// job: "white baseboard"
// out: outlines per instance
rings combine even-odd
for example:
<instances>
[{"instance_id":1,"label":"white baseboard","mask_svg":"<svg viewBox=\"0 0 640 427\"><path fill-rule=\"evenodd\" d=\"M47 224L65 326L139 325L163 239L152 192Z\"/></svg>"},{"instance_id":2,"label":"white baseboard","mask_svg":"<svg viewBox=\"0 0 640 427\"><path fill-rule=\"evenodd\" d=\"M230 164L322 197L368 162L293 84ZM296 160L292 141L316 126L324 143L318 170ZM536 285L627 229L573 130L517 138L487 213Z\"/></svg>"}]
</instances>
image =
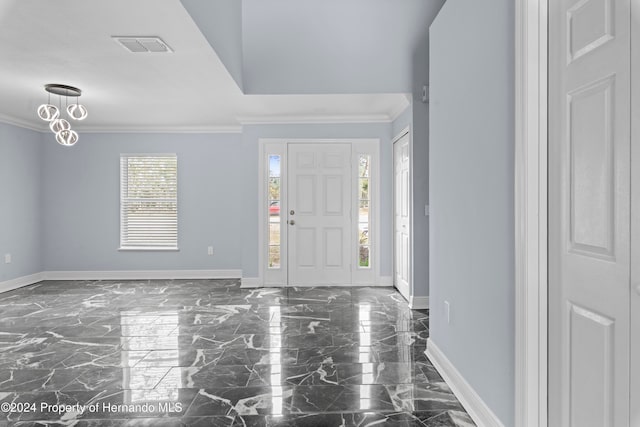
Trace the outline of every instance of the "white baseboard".
<instances>
[{"instance_id":1,"label":"white baseboard","mask_svg":"<svg viewBox=\"0 0 640 427\"><path fill-rule=\"evenodd\" d=\"M432 340L428 337L427 344L427 349L425 353L440 374L476 424L480 427L505 427L502 423L455 367L442 352Z\"/></svg>"},{"instance_id":2,"label":"white baseboard","mask_svg":"<svg viewBox=\"0 0 640 427\"><path fill-rule=\"evenodd\" d=\"M427 296L411 296L409 299L409 308L416 310L420 310L429 309L429 297Z\"/></svg>"},{"instance_id":3,"label":"white baseboard","mask_svg":"<svg viewBox=\"0 0 640 427\"><path fill-rule=\"evenodd\" d=\"M26 286L36 283L40 281L44 280L44 274L41 272L33 274L1 282L0 283L0 293L6 292Z\"/></svg>"},{"instance_id":4,"label":"white baseboard","mask_svg":"<svg viewBox=\"0 0 640 427\"><path fill-rule=\"evenodd\" d=\"M259 277L243 277L241 280L241 288L255 288L262 287L262 283Z\"/></svg>"},{"instance_id":5,"label":"white baseboard","mask_svg":"<svg viewBox=\"0 0 640 427\"><path fill-rule=\"evenodd\" d=\"M124 270L120 271L50 271L44 272L45 280L131 280L148 279L152 280L165 279L214 279L239 278L243 275L241 270L140 270Z\"/></svg>"},{"instance_id":6,"label":"white baseboard","mask_svg":"<svg viewBox=\"0 0 640 427\"><path fill-rule=\"evenodd\" d=\"M174 279L230 279L241 278L241 288L255 288L264 286L259 277L242 277L242 270L122 270L120 271L46 271L6 281L0 283L0 293L26 286L44 280L151 280ZM335 286L391 286L391 277L381 276L376 284L356 284L332 285ZM266 285L273 288L273 285Z\"/></svg>"},{"instance_id":7,"label":"white baseboard","mask_svg":"<svg viewBox=\"0 0 640 427\"><path fill-rule=\"evenodd\" d=\"M395 287L404 298L409 304L411 297L410 292L410 288L408 282L406 285L403 283L398 282L394 284Z\"/></svg>"},{"instance_id":8,"label":"white baseboard","mask_svg":"<svg viewBox=\"0 0 640 427\"><path fill-rule=\"evenodd\" d=\"M132 280L149 279L153 280L170 279L233 279L242 277L242 270L151 270L147 271L137 270L129 271L46 271L5 281L0 283L0 293L16 289L36 283L45 280Z\"/></svg>"},{"instance_id":9,"label":"white baseboard","mask_svg":"<svg viewBox=\"0 0 640 427\"><path fill-rule=\"evenodd\" d=\"M392 286L391 282L391 277L383 276L378 279L376 283L342 283L327 285L308 285L308 287L322 286L343 287L365 286L372 287L385 287ZM287 287L287 285L281 284L264 284L260 277L243 277L241 280L241 288L273 287ZM295 285L298 287L304 287L306 286L301 286Z\"/></svg>"}]
</instances>

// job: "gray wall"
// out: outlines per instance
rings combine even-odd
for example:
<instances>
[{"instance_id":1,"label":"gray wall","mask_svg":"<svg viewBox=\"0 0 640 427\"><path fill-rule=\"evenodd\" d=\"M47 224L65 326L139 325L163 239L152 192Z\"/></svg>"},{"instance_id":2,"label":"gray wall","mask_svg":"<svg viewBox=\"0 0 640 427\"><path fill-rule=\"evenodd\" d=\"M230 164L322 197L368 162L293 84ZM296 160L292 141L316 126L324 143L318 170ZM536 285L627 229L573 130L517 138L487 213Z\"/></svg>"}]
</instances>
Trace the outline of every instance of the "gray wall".
<instances>
[{"instance_id":1,"label":"gray wall","mask_svg":"<svg viewBox=\"0 0 640 427\"><path fill-rule=\"evenodd\" d=\"M243 54L242 31L242 2L238 0L180 0L184 7L225 66L232 77L241 89L243 89Z\"/></svg>"},{"instance_id":2,"label":"gray wall","mask_svg":"<svg viewBox=\"0 0 640 427\"><path fill-rule=\"evenodd\" d=\"M444 0L321 0L243 0L244 93L279 94L308 93L411 93L414 74L412 67L415 47Z\"/></svg>"},{"instance_id":3,"label":"gray wall","mask_svg":"<svg viewBox=\"0 0 640 427\"><path fill-rule=\"evenodd\" d=\"M124 133L82 134L80 142L71 149L47 142L43 147L45 157L43 198L44 220L44 269L49 271L106 270L242 269L245 277L258 277L258 138L379 138L381 142L381 221L383 225L381 240L382 252L381 275L391 276L391 177L391 124L377 124L303 125L266 125L246 126L242 134L128 134ZM122 252L117 250L119 245L119 153L153 153L174 152L178 153L179 181L179 252ZM207 256L206 251L208 245L214 246L215 256Z\"/></svg>"},{"instance_id":4,"label":"gray wall","mask_svg":"<svg viewBox=\"0 0 640 427\"><path fill-rule=\"evenodd\" d=\"M412 214L413 254L412 296L429 296L429 267L430 263L429 250L429 219L425 214L425 207L428 203L429 187L429 105L422 100L422 94L423 86L428 86L429 76L429 38L427 22L424 27L424 32L414 47L412 65L412 85L411 92L413 100L412 137L412 146L411 171L413 182L413 210ZM441 7L443 2L439 1L435 4Z\"/></svg>"},{"instance_id":5,"label":"gray wall","mask_svg":"<svg viewBox=\"0 0 640 427\"><path fill-rule=\"evenodd\" d=\"M259 138L380 138L381 188L381 262L380 275L390 277L392 269L392 167L391 123L375 123L373 124L314 124L292 125L261 125L245 126L243 130L242 155L244 168L243 173L245 196L245 204L243 224L245 224L242 246L243 256L243 272L245 277L257 277L259 273L258 258L259 249L257 240L259 223L258 218L258 147Z\"/></svg>"},{"instance_id":6,"label":"gray wall","mask_svg":"<svg viewBox=\"0 0 640 427\"><path fill-rule=\"evenodd\" d=\"M244 193L238 183L242 181L246 165L241 156L241 134L139 134L113 133L103 134L81 133L79 142L72 148L63 147L50 140L50 134L45 134L43 203L44 221L44 269L48 271L111 270L241 269L241 243L243 199ZM178 153L178 180L179 252L143 252L119 251L119 157L120 153ZM208 245L214 246L215 256L207 256Z\"/></svg>"},{"instance_id":7,"label":"gray wall","mask_svg":"<svg viewBox=\"0 0 640 427\"><path fill-rule=\"evenodd\" d=\"M430 29L430 195L431 214L430 261L430 337L506 426L514 425L514 88L514 0L493 0L482 2L471 0L448 0ZM444 300L451 304L451 322L446 323Z\"/></svg>"},{"instance_id":8,"label":"gray wall","mask_svg":"<svg viewBox=\"0 0 640 427\"><path fill-rule=\"evenodd\" d=\"M0 123L0 184L0 244L0 282L36 273L42 271L41 230L41 134L33 131L6 124ZM9 252L12 256L12 264L5 264L3 256Z\"/></svg>"},{"instance_id":9,"label":"gray wall","mask_svg":"<svg viewBox=\"0 0 640 427\"><path fill-rule=\"evenodd\" d=\"M401 131L405 129L408 126L412 127L413 113L412 107L410 104L392 123L392 138L397 137Z\"/></svg>"}]
</instances>

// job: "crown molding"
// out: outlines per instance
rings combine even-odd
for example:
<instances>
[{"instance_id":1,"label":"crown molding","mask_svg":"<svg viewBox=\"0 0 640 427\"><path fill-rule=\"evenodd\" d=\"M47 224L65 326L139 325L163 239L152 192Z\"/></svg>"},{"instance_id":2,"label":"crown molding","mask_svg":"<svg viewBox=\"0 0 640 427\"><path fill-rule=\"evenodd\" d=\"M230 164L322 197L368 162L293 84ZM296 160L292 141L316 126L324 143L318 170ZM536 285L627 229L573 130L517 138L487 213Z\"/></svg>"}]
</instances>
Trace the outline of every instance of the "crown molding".
<instances>
[{"instance_id":1,"label":"crown molding","mask_svg":"<svg viewBox=\"0 0 640 427\"><path fill-rule=\"evenodd\" d=\"M185 133L189 134L206 133L241 133L244 125L298 124L352 124L375 123L389 123L395 120L411 103L405 99L394 107L389 114L341 115L289 115L267 116L240 116L236 118L240 125L200 126L97 126L85 127L81 126L74 129L81 133ZM45 133L49 131L47 126L39 126L27 121L6 115L0 113L0 122L35 131Z\"/></svg>"},{"instance_id":2,"label":"crown molding","mask_svg":"<svg viewBox=\"0 0 640 427\"><path fill-rule=\"evenodd\" d=\"M242 126L192 126L188 127L184 126L165 126L161 127L155 126L137 126L133 127L97 127L77 128L78 133L175 133L190 134L223 133L242 133Z\"/></svg>"},{"instance_id":3,"label":"crown molding","mask_svg":"<svg viewBox=\"0 0 640 427\"><path fill-rule=\"evenodd\" d=\"M411 106L410 95L411 94L405 94L405 97L403 97L402 101L397 104L391 111L390 116L390 121L395 121L407 108Z\"/></svg>"},{"instance_id":4,"label":"crown molding","mask_svg":"<svg viewBox=\"0 0 640 427\"><path fill-rule=\"evenodd\" d=\"M74 128L80 133L188 133L192 134L213 133L242 133L242 126L193 126L189 127L183 126L164 126L162 127L154 126L108 127L78 127ZM4 114L0 114L0 123L7 124L43 133L49 132L48 126L37 126L30 122L12 117Z\"/></svg>"},{"instance_id":5,"label":"crown molding","mask_svg":"<svg viewBox=\"0 0 640 427\"><path fill-rule=\"evenodd\" d=\"M295 115L263 116L240 116L236 118L241 125L256 125L279 124L346 124L369 123L388 123L392 121L390 114L372 114L370 115L328 115L324 116L318 115L309 116Z\"/></svg>"},{"instance_id":6,"label":"crown molding","mask_svg":"<svg viewBox=\"0 0 640 427\"><path fill-rule=\"evenodd\" d=\"M40 132L44 132L48 130L48 127L37 126L30 122L20 119L3 114L0 113L0 123L11 125L22 128L34 131Z\"/></svg>"}]
</instances>

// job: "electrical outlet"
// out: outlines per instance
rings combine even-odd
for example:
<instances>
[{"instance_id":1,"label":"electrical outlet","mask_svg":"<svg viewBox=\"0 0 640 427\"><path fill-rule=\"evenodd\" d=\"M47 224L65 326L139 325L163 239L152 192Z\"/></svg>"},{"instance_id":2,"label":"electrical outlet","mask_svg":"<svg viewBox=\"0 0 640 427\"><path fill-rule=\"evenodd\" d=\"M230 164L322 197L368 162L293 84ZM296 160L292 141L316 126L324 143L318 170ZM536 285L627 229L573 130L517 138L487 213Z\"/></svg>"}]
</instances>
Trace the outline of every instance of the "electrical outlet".
<instances>
[{"instance_id":1,"label":"electrical outlet","mask_svg":"<svg viewBox=\"0 0 640 427\"><path fill-rule=\"evenodd\" d=\"M448 301L444 301L445 307L445 311L447 323L448 325L450 322L450 304Z\"/></svg>"},{"instance_id":2,"label":"electrical outlet","mask_svg":"<svg viewBox=\"0 0 640 427\"><path fill-rule=\"evenodd\" d=\"M214 251L213 246L209 246L208 249L208 255L210 256L214 255Z\"/></svg>"},{"instance_id":3,"label":"electrical outlet","mask_svg":"<svg viewBox=\"0 0 640 427\"><path fill-rule=\"evenodd\" d=\"M5 264L10 264L12 261L12 257L10 253L6 253L8 254L5 254Z\"/></svg>"}]
</instances>

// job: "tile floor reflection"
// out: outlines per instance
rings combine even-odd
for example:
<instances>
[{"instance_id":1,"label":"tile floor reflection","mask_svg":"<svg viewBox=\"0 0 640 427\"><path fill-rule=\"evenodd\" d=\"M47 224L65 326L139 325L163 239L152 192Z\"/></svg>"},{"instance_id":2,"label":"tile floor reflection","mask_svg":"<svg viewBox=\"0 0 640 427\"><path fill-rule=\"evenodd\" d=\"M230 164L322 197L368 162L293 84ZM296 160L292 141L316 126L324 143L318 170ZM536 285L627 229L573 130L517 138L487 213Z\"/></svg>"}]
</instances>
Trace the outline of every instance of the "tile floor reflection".
<instances>
[{"instance_id":1,"label":"tile floor reflection","mask_svg":"<svg viewBox=\"0 0 640 427\"><path fill-rule=\"evenodd\" d=\"M147 280L143 281L47 281L0 295L0 427L41 425L116 426L470 426L474 424L424 354L428 332L428 312L410 310L400 295L392 288L332 288L240 289L238 280Z\"/></svg>"}]
</instances>

